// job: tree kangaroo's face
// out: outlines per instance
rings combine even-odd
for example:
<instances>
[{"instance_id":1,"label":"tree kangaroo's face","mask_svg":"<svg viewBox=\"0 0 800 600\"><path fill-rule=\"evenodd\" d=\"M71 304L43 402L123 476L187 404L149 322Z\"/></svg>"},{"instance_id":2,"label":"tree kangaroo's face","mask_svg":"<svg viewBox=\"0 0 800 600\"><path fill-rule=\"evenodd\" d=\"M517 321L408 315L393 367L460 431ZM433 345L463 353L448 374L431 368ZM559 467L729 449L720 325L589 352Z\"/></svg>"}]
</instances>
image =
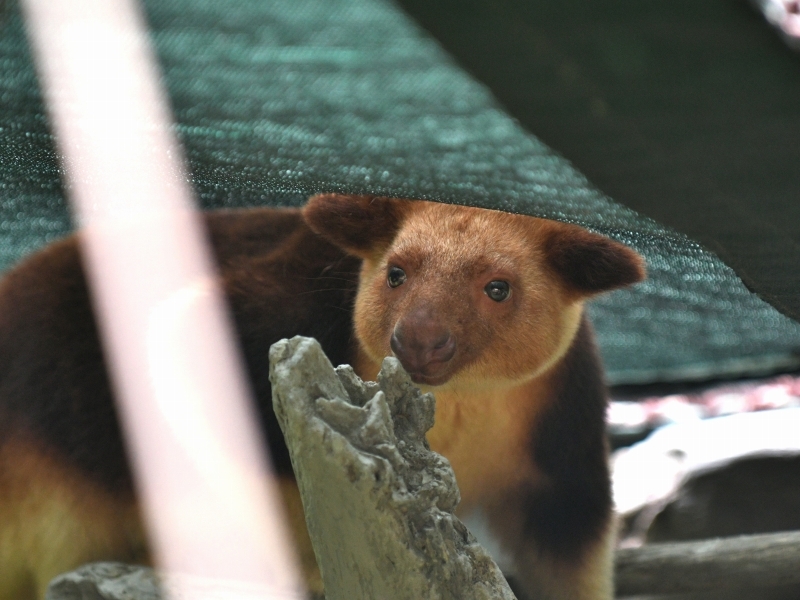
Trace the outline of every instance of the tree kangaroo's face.
<instances>
[{"instance_id":1,"label":"tree kangaroo's face","mask_svg":"<svg viewBox=\"0 0 800 600\"><path fill-rule=\"evenodd\" d=\"M394 353L417 384L440 386L455 378L479 381L517 380L528 377L543 369L550 358L562 351L577 329L581 313L580 302L569 296L546 263L540 237L545 221L493 211L420 202L418 207L407 215L390 245L363 263L355 315L357 337L370 356L377 359Z\"/></svg>"},{"instance_id":2,"label":"tree kangaroo's face","mask_svg":"<svg viewBox=\"0 0 800 600\"><path fill-rule=\"evenodd\" d=\"M375 361L395 354L416 383L428 386L486 385L525 380L543 372L566 352L580 323L583 302L589 295L640 280L643 274L640 257L626 247L571 225L496 211L426 202L340 196L318 196L311 200L304 213L312 228L363 259L354 317L356 333L363 350Z\"/></svg>"}]
</instances>

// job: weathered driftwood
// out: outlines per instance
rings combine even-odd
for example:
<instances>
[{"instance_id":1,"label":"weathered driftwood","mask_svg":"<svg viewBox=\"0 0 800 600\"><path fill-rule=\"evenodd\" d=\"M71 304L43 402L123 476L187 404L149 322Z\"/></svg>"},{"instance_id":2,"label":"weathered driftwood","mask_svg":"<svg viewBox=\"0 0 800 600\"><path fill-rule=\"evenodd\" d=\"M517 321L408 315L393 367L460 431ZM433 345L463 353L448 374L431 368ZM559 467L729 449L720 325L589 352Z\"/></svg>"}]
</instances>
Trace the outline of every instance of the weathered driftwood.
<instances>
[{"instance_id":1,"label":"weathered driftwood","mask_svg":"<svg viewBox=\"0 0 800 600\"><path fill-rule=\"evenodd\" d=\"M800 531L735 537L689 542L653 544L618 551L616 561L617 596L631 596L639 594L668 594L699 591L753 589L800 584Z\"/></svg>"},{"instance_id":2,"label":"weathered driftwood","mask_svg":"<svg viewBox=\"0 0 800 600\"><path fill-rule=\"evenodd\" d=\"M514 598L498 567L453 512L460 498L453 472L447 460L429 450L424 434L433 424L434 398L420 393L394 358L385 359L377 384L362 382L348 365L334 370L315 340L297 337L274 344L270 356L274 408L286 438L304 505L307 523L329 600L498 600Z\"/></svg>"}]
</instances>

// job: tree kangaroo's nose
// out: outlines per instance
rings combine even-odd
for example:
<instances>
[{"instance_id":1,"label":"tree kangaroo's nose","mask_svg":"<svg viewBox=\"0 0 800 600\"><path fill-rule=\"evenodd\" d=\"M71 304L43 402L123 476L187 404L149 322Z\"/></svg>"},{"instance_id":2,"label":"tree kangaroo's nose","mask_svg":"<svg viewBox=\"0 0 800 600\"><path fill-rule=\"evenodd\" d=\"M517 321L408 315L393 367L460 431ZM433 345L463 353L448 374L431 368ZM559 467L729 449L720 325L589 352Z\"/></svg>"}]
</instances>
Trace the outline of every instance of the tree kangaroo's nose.
<instances>
[{"instance_id":1,"label":"tree kangaroo's nose","mask_svg":"<svg viewBox=\"0 0 800 600\"><path fill-rule=\"evenodd\" d=\"M399 321L393 332L390 342L391 348L406 370L411 373L426 372L444 365L454 356L456 349L456 340L449 329L440 322L430 310L422 309L409 314Z\"/></svg>"}]
</instances>

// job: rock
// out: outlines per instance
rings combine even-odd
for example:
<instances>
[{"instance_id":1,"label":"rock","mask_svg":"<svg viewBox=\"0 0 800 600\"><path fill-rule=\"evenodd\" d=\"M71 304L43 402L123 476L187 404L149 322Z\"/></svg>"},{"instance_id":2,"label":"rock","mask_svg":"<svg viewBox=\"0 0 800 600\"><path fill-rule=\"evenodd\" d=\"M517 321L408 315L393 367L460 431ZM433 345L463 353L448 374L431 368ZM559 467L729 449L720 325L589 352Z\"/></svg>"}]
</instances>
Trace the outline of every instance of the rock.
<instances>
[{"instance_id":1,"label":"rock","mask_svg":"<svg viewBox=\"0 0 800 600\"><path fill-rule=\"evenodd\" d=\"M158 579L153 569L120 563L102 562L86 565L74 571L56 577L50 584L46 593L45 600L161 600L162 598Z\"/></svg>"},{"instance_id":2,"label":"rock","mask_svg":"<svg viewBox=\"0 0 800 600\"><path fill-rule=\"evenodd\" d=\"M490 600L514 598L497 566L453 512L460 499L453 472L447 460L429 449L424 434L433 425L434 397L419 392L395 358L385 359L377 384L362 382L348 365L334 370L315 340L297 337L274 344L270 353L274 408L285 436L303 500L307 523L329 600Z\"/></svg>"},{"instance_id":3,"label":"rock","mask_svg":"<svg viewBox=\"0 0 800 600\"><path fill-rule=\"evenodd\" d=\"M240 600L263 600L276 597L273 589L246 582L211 578L182 574L165 575L148 567L112 562L100 562L85 565L73 571L54 578L50 584L44 600L227 600L233 598Z\"/></svg>"}]
</instances>

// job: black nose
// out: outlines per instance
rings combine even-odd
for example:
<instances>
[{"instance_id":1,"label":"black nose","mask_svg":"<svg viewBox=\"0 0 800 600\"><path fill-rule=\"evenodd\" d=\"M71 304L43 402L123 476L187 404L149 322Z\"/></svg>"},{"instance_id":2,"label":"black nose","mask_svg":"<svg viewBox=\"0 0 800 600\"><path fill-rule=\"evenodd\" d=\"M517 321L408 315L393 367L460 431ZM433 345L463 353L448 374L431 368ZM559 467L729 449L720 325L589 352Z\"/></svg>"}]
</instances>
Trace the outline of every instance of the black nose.
<instances>
[{"instance_id":1,"label":"black nose","mask_svg":"<svg viewBox=\"0 0 800 600\"><path fill-rule=\"evenodd\" d=\"M406 318L396 326L390 341L391 348L406 370L410 373L434 374L442 369L454 357L456 350L456 339L448 329L426 314L416 314Z\"/></svg>"}]
</instances>

